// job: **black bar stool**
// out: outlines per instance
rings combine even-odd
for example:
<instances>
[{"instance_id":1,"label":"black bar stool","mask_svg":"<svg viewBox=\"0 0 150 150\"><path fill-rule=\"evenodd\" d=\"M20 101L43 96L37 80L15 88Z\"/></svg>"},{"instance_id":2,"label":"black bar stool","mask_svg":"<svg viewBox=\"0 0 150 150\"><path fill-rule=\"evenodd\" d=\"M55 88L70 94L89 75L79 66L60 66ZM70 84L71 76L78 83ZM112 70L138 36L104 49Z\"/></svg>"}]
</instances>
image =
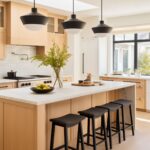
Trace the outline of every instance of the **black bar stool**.
<instances>
[{"instance_id":1,"label":"black bar stool","mask_svg":"<svg viewBox=\"0 0 150 150\"><path fill-rule=\"evenodd\" d=\"M121 136L120 121L119 110L121 109L121 105L110 102L110 103L105 104L100 106L96 106L96 107L101 109L102 108L107 110L108 112L107 127L107 128L109 135L109 139L110 149L112 149L112 136L116 134L118 134L118 140L120 144L121 142ZM112 112L116 112L116 127L114 127L112 126L111 115ZM112 134L112 130L114 133L115 134Z\"/></svg>"},{"instance_id":2,"label":"black bar stool","mask_svg":"<svg viewBox=\"0 0 150 150\"><path fill-rule=\"evenodd\" d=\"M50 146L50 150L59 150L63 148L65 148L65 150L71 149L74 150L79 150L79 143L81 143L81 149L84 150L85 150L84 146L83 135L82 125L81 123L84 118L85 120L85 117L79 115L74 114L70 114L57 118L49 120L52 122L51 137ZM75 148L69 146L68 143L68 128L75 126L76 125L78 125L78 132L77 143L77 147ZM64 142L65 144L58 147L54 148L54 140L55 130L55 126L60 126L64 128Z\"/></svg>"},{"instance_id":3,"label":"black bar stool","mask_svg":"<svg viewBox=\"0 0 150 150\"><path fill-rule=\"evenodd\" d=\"M79 111L79 114L83 116L87 117L88 121L87 134L84 135L84 137L87 137L87 143L85 142L86 145L91 146L92 146L94 150L96 150L96 146L99 144L103 142L105 142L105 149L108 150L107 140L107 136L105 122L105 116L104 116L107 111L106 109L100 108L102 109L96 108L91 108L83 111ZM101 136L100 132L98 137L96 134L99 134L95 132L97 131L95 125L95 119L99 117L101 118L103 123L102 122L102 126L104 130L104 134L105 135ZM90 132L90 121L92 121L92 135ZM93 144L90 144L90 137L93 137ZM96 139L100 139L100 141L96 143ZM101 120L100 121L101 123Z\"/></svg>"},{"instance_id":4,"label":"black bar stool","mask_svg":"<svg viewBox=\"0 0 150 150\"><path fill-rule=\"evenodd\" d=\"M133 105L132 101L123 99L119 99L113 102L113 103L121 105L122 119L122 125L123 135L123 139L126 140L126 138L125 129L129 128L130 126L132 130L132 134L134 137L134 126L132 112L132 107L133 107L132 103ZM125 123L125 119L123 118L125 118L124 113L124 109L125 107L129 107L129 115L131 123Z\"/></svg>"}]
</instances>

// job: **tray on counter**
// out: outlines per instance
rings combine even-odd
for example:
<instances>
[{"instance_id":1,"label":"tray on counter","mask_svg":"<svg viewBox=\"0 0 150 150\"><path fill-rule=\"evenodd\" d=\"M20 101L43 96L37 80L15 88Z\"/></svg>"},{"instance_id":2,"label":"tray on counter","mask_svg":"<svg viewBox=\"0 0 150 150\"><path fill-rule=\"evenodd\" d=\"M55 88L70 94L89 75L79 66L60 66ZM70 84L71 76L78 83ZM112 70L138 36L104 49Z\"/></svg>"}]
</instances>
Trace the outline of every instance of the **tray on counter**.
<instances>
[{"instance_id":1,"label":"tray on counter","mask_svg":"<svg viewBox=\"0 0 150 150\"><path fill-rule=\"evenodd\" d=\"M72 83L73 86L95 86L95 83L91 82L93 83Z\"/></svg>"}]
</instances>

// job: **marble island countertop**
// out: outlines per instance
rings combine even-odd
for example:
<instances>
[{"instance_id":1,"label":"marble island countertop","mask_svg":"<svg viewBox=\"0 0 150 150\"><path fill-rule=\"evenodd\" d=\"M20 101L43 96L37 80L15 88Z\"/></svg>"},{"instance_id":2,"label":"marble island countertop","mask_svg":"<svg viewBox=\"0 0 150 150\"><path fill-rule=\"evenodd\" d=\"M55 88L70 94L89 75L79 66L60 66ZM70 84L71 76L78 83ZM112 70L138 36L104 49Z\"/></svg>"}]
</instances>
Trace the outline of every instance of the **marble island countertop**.
<instances>
[{"instance_id":1,"label":"marble island countertop","mask_svg":"<svg viewBox=\"0 0 150 150\"><path fill-rule=\"evenodd\" d=\"M132 83L114 82L108 81L104 81L102 86L96 86L86 87L72 86L70 83L64 84L64 87L60 89L61 88L55 88L53 92L46 94L36 94L31 91L30 88L21 88L15 89L1 90L0 93L0 99L12 100L13 101L26 103L36 105L48 104L61 101L68 100L70 99L88 95L96 94L99 93L113 90L133 86L136 84Z\"/></svg>"},{"instance_id":2,"label":"marble island countertop","mask_svg":"<svg viewBox=\"0 0 150 150\"><path fill-rule=\"evenodd\" d=\"M140 75L142 76L130 75L125 74L121 75L104 75L100 77L106 77L119 78L124 78L133 79L137 79L150 80L150 76L144 76Z\"/></svg>"}]
</instances>

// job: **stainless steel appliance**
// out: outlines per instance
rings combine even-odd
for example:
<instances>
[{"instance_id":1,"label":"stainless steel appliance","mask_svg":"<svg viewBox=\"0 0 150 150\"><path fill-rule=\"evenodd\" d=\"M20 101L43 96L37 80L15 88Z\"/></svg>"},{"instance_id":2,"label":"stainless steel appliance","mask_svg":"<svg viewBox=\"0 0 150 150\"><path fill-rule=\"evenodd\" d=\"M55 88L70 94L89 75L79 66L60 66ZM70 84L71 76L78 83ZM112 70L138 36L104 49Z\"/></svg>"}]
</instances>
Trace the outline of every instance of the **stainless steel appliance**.
<instances>
[{"instance_id":1,"label":"stainless steel appliance","mask_svg":"<svg viewBox=\"0 0 150 150\"><path fill-rule=\"evenodd\" d=\"M49 84L53 83L52 82L51 76L39 75L32 75L30 76L21 77L17 76L19 77L16 76L15 78L3 77L6 79L17 80L17 87L20 88L26 87L35 86L40 83Z\"/></svg>"}]
</instances>

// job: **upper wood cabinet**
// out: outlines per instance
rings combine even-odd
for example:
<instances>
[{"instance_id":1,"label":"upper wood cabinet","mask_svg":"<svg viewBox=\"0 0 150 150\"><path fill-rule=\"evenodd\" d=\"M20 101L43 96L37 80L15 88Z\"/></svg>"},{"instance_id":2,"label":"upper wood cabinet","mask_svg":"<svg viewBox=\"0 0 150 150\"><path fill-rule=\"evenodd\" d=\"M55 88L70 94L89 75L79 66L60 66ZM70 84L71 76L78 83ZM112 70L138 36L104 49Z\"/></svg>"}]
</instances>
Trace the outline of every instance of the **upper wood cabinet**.
<instances>
[{"instance_id":1,"label":"upper wood cabinet","mask_svg":"<svg viewBox=\"0 0 150 150\"><path fill-rule=\"evenodd\" d=\"M0 59L4 59L5 54L5 50L6 38L6 19L5 21L6 15L6 7L4 3L2 2L0 2Z\"/></svg>"},{"instance_id":2,"label":"upper wood cabinet","mask_svg":"<svg viewBox=\"0 0 150 150\"><path fill-rule=\"evenodd\" d=\"M53 43L54 41L57 45L58 43L58 46L62 47L67 44L67 37L66 32L65 34L62 24L62 22L67 18L63 16L59 16L54 14L49 14L49 21L47 25L47 45L45 49L46 54L48 50L49 50Z\"/></svg>"},{"instance_id":3,"label":"upper wood cabinet","mask_svg":"<svg viewBox=\"0 0 150 150\"><path fill-rule=\"evenodd\" d=\"M31 12L31 8L32 6L25 5L13 2L8 2L7 5L7 42L8 44L25 45L45 46L47 43L46 44L47 38L47 27L45 26L39 31L33 31L26 29L26 28L22 23L20 17L20 16L25 15ZM38 8L38 11L46 16L48 15L47 11L43 9Z\"/></svg>"},{"instance_id":4,"label":"upper wood cabinet","mask_svg":"<svg viewBox=\"0 0 150 150\"><path fill-rule=\"evenodd\" d=\"M3 28L4 26L4 6L2 5L0 5L0 28Z\"/></svg>"},{"instance_id":5,"label":"upper wood cabinet","mask_svg":"<svg viewBox=\"0 0 150 150\"><path fill-rule=\"evenodd\" d=\"M66 19L64 17L52 16L50 16L49 19L47 26L47 32L51 33L55 33L64 34L64 30L62 24L62 22Z\"/></svg>"}]
</instances>

